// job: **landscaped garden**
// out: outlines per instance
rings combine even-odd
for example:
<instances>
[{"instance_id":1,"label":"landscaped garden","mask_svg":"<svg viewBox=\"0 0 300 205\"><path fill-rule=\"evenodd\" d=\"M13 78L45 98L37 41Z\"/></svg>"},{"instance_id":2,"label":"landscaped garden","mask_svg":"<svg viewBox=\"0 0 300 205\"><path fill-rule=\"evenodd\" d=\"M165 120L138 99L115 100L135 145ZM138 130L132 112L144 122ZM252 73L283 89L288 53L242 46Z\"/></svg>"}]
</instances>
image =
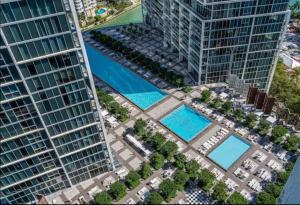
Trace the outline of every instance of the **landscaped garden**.
<instances>
[{"instance_id":1,"label":"landscaped garden","mask_svg":"<svg viewBox=\"0 0 300 205\"><path fill-rule=\"evenodd\" d=\"M120 121L122 122L126 121L129 117L129 113L127 109L123 107L118 103L115 101L113 97L108 94L104 91L99 88L98 87L96 91L99 101L100 105L106 109Z\"/></svg>"},{"instance_id":2,"label":"landscaped garden","mask_svg":"<svg viewBox=\"0 0 300 205\"><path fill-rule=\"evenodd\" d=\"M228 100L224 102L219 98L211 99L211 91L207 90L203 90L201 98L198 100L206 104L212 108L225 115L225 116L234 120L241 125L247 127L254 132L276 144L280 145L287 150L295 153L298 149L300 142L300 138L293 134L288 134L288 129L281 125L273 125L264 118L263 118L258 121L257 116L252 112L247 113L243 112L240 108L233 109L233 103Z\"/></svg>"}]
</instances>

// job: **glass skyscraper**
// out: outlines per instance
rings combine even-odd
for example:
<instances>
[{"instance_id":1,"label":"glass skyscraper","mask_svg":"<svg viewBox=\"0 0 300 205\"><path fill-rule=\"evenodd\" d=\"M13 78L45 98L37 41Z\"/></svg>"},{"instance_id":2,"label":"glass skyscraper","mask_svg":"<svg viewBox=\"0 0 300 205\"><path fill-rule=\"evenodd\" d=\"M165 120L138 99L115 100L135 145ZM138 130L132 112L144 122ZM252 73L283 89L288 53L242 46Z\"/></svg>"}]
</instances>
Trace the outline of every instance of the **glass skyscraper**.
<instances>
[{"instance_id":1,"label":"glass skyscraper","mask_svg":"<svg viewBox=\"0 0 300 205\"><path fill-rule=\"evenodd\" d=\"M198 84L207 84L211 83L224 82L228 79L229 75L236 75L246 83L259 86L262 89L267 91L270 86L278 56L279 49L283 38L289 18L290 12L288 9L288 0L143 0L143 13L145 22L150 25L159 29L163 32L165 45L178 52L180 60L187 62L188 66L186 71L194 80Z\"/></svg>"},{"instance_id":2,"label":"glass skyscraper","mask_svg":"<svg viewBox=\"0 0 300 205\"><path fill-rule=\"evenodd\" d=\"M106 140L106 136L94 85L76 15L74 4L72 0L1 0L0 9L0 19L1 23L0 34L0 95L1 101L0 105L1 173L0 179L1 193L1 203L26 203L35 202L37 194L47 195L66 188L113 169L112 157Z\"/></svg>"}]
</instances>

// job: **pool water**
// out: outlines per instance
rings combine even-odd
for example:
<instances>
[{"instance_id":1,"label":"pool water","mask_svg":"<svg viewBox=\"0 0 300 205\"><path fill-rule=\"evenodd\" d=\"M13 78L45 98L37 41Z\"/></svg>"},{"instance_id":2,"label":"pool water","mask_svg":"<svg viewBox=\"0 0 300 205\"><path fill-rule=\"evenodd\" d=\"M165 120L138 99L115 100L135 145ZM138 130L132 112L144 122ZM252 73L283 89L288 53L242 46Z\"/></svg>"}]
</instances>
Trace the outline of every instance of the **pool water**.
<instances>
[{"instance_id":1,"label":"pool water","mask_svg":"<svg viewBox=\"0 0 300 205\"><path fill-rule=\"evenodd\" d=\"M113 88L119 92L128 99L143 110L146 110L166 97L167 94L162 91L158 88L141 77L123 66L112 59L104 55L99 51L97 49L86 43L85 45L91 69L94 75L95 75L108 84Z\"/></svg>"},{"instance_id":2,"label":"pool water","mask_svg":"<svg viewBox=\"0 0 300 205\"><path fill-rule=\"evenodd\" d=\"M107 9L103 8L102 8L97 11L97 15L101 15L105 13Z\"/></svg>"},{"instance_id":3,"label":"pool water","mask_svg":"<svg viewBox=\"0 0 300 205\"><path fill-rule=\"evenodd\" d=\"M208 119L197 112L195 111L191 108L185 105L182 105L174 111L159 121L164 125L181 138L187 142L191 141L193 139L199 134L207 128L212 122Z\"/></svg>"},{"instance_id":4,"label":"pool water","mask_svg":"<svg viewBox=\"0 0 300 205\"><path fill-rule=\"evenodd\" d=\"M234 135L229 136L224 142L217 147L211 152L209 153L208 157L213 161L219 165L221 167L226 170L234 164L251 146L251 144L240 138Z\"/></svg>"}]
</instances>

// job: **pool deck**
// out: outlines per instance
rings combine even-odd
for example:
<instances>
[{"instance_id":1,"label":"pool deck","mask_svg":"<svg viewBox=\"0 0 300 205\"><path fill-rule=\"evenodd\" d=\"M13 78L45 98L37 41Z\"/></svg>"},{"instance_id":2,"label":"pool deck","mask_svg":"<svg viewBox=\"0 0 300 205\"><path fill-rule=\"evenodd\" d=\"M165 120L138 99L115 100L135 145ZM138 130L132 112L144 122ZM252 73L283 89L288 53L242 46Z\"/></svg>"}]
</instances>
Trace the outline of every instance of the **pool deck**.
<instances>
[{"instance_id":1,"label":"pool deck","mask_svg":"<svg viewBox=\"0 0 300 205\"><path fill-rule=\"evenodd\" d=\"M166 131L165 136L169 135L175 143L179 142L182 143L182 148L181 153L188 154L193 158L201 157L208 165L208 170L218 169L224 176L221 180L231 179L238 185L237 191L245 190L254 195L257 193L246 184L254 178L260 182L263 181L252 172L248 171L250 175L246 180L242 181L233 173L237 168L241 168L242 162L249 158L254 161L259 165L257 169L263 168L273 173L274 171L265 164L272 159L278 161L278 159L272 154L261 148L259 144L251 143L252 147L245 152L228 170L224 170L206 156L217 146L218 146L232 134L239 136L235 131L224 126L225 125L215 120L203 113L198 111L202 115L212 120L212 124L197 136L187 143L164 126L158 121L164 116L173 111L180 106L185 104L191 107L191 100L196 96L200 96L201 91L204 86L193 87L193 91L188 94L183 93L180 89L175 88L169 85L161 89L169 95L148 109L144 111L140 109L126 98L118 93L105 83L99 79L95 77L95 84L99 83L97 87L105 88L118 102L131 104L132 106L136 108L134 112L130 113L130 117L128 121L124 123L120 123L117 127L108 129L108 136L111 137L110 142L112 149L121 164L130 169L136 169L132 166L139 161L148 161L143 157L123 139L123 135L127 130L132 128L136 120L141 118L145 120L151 119L154 122L159 126L157 131L163 130ZM138 73L141 77L145 78L142 73L137 72L140 68L135 64L123 59L121 56L117 55L112 51L106 48L102 45L90 39L88 35L84 35L86 41L103 53L109 56L127 68ZM204 155L198 152L198 148L220 129L223 127L230 131L227 136L226 136L212 147L208 153ZM260 163L256 161L252 158L253 153L258 150L267 155L267 160ZM158 49L162 48L162 45L157 45L162 42L158 40L152 39L145 39ZM159 87L157 83L153 83L152 80L156 78L155 75L147 80ZM124 156L130 152L124 150L128 150L134 154L129 154L129 158ZM107 29L108 34L114 32ZM175 70L179 67L173 66ZM244 139L248 136L243 136L242 139ZM136 42L141 41L138 38ZM128 44L133 42L127 41Z\"/></svg>"}]
</instances>

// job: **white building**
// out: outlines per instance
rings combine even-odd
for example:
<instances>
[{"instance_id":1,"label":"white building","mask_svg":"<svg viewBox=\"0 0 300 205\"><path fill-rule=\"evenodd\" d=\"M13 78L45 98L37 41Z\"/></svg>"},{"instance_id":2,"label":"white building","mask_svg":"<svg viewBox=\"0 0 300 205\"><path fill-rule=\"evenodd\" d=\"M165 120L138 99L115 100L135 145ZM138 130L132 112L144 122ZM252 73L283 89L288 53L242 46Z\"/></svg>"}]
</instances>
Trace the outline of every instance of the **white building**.
<instances>
[{"instance_id":1,"label":"white building","mask_svg":"<svg viewBox=\"0 0 300 205\"><path fill-rule=\"evenodd\" d=\"M97 5L97 1L95 0L74 0L75 10L76 8L77 13L83 13L87 16L95 16L95 10Z\"/></svg>"}]
</instances>

